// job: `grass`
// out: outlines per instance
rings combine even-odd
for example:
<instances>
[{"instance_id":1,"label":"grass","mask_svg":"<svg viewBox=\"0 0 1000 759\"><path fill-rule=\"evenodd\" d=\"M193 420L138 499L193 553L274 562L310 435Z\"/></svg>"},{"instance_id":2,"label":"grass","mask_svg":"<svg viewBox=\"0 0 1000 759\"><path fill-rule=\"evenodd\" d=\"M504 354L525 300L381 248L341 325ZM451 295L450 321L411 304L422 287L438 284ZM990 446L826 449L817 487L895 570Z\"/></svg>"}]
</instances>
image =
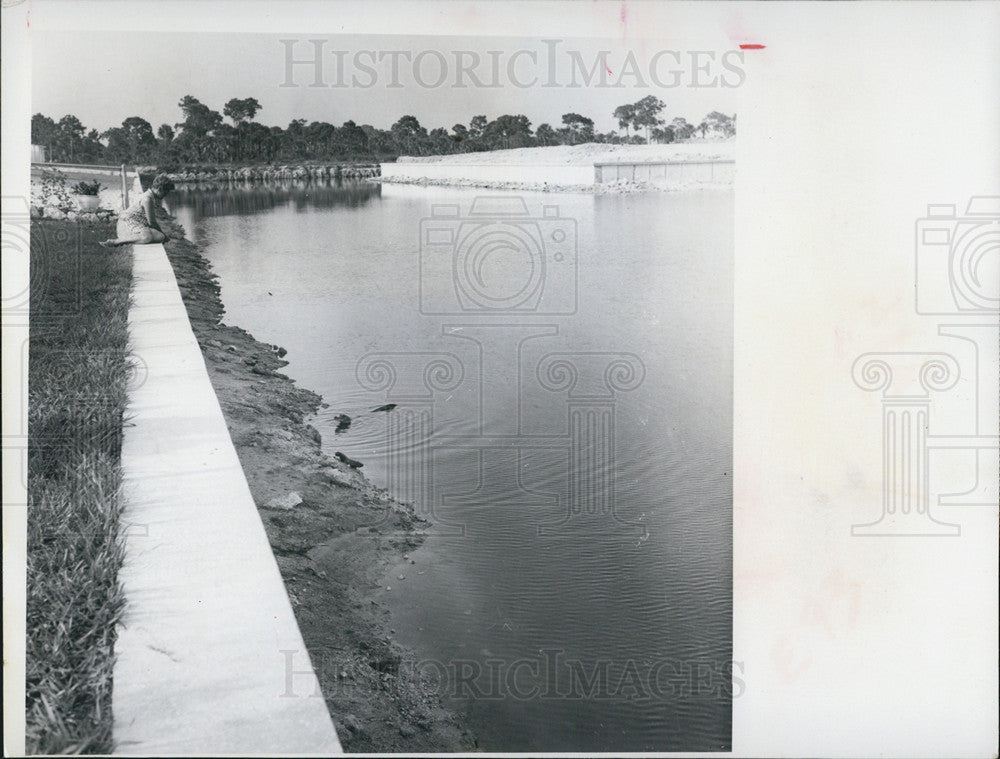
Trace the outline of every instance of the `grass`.
<instances>
[{"instance_id":1,"label":"grass","mask_svg":"<svg viewBox=\"0 0 1000 759\"><path fill-rule=\"evenodd\" d=\"M112 750L111 689L115 627L124 605L117 575L123 557L118 534L121 503L120 447L129 371L127 321L131 280L131 248L104 250L96 242L113 235L113 225L79 225L69 222L47 221L31 223L32 267L30 317L26 652L27 753L108 753Z\"/></svg>"}]
</instances>

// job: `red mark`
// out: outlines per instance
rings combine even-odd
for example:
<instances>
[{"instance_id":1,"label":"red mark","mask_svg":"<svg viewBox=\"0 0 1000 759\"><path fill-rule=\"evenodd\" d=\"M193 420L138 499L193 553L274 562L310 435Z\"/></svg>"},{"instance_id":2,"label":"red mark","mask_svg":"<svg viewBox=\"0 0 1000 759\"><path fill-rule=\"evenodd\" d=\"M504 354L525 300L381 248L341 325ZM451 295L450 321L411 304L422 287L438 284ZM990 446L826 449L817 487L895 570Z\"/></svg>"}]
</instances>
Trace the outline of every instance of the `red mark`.
<instances>
[{"instance_id":1,"label":"red mark","mask_svg":"<svg viewBox=\"0 0 1000 759\"><path fill-rule=\"evenodd\" d=\"M754 50L765 49L765 45L759 44L740 44L739 47L742 50Z\"/></svg>"},{"instance_id":2,"label":"red mark","mask_svg":"<svg viewBox=\"0 0 1000 759\"><path fill-rule=\"evenodd\" d=\"M622 24L626 24L627 14L627 9L626 4L623 3L620 10L620 20Z\"/></svg>"}]
</instances>

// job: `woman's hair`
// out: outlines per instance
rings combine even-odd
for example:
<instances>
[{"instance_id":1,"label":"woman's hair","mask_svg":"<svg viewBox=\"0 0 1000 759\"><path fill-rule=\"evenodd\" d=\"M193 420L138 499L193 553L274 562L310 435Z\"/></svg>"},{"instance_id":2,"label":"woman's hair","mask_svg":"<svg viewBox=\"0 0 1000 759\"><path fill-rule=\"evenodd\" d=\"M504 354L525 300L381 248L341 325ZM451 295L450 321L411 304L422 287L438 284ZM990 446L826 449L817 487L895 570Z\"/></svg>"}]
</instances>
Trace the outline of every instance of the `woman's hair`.
<instances>
[{"instance_id":1,"label":"woman's hair","mask_svg":"<svg viewBox=\"0 0 1000 759\"><path fill-rule=\"evenodd\" d=\"M175 186L172 180L165 174L160 173L152 180L151 188L160 195L163 196L174 190Z\"/></svg>"}]
</instances>

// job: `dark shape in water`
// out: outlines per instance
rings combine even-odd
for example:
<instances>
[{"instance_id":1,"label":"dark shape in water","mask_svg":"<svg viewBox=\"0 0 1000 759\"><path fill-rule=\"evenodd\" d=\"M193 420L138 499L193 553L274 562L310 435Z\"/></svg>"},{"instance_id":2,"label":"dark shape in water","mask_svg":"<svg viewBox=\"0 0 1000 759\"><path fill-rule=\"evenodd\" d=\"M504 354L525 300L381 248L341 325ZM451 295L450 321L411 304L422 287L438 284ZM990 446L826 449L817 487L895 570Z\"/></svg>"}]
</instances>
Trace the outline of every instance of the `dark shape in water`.
<instances>
[{"instance_id":1,"label":"dark shape in water","mask_svg":"<svg viewBox=\"0 0 1000 759\"><path fill-rule=\"evenodd\" d=\"M393 403L389 403L372 409L372 412L383 412L383 411L387 412L392 410L396 408L397 404Z\"/></svg>"},{"instance_id":2,"label":"dark shape in water","mask_svg":"<svg viewBox=\"0 0 1000 759\"><path fill-rule=\"evenodd\" d=\"M362 462L352 459L348 457L340 451L334 453L335 458L353 468L359 468L365 466Z\"/></svg>"},{"instance_id":3,"label":"dark shape in water","mask_svg":"<svg viewBox=\"0 0 1000 759\"><path fill-rule=\"evenodd\" d=\"M334 434L343 432L350 428L352 422L351 417L345 414L339 414L333 417L337 424Z\"/></svg>"}]
</instances>

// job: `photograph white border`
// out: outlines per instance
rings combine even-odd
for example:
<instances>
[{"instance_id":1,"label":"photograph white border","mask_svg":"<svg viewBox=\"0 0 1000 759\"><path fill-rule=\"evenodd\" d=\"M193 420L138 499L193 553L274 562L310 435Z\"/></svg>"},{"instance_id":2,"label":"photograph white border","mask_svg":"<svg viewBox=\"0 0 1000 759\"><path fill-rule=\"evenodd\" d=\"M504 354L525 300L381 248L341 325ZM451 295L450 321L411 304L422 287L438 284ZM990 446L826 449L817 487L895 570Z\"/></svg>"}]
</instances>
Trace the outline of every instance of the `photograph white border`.
<instances>
[{"instance_id":1,"label":"photograph white border","mask_svg":"<svg viewBox=\"0 0 1000 759\"><path fill-rule=\"evenodd\" d=\"M825 3L333 2L87 2L3 2L3 196L28 197L31 35L39 31L260 31L456 35L655 36L657 30L678 30L693 18L710 18L736 40L764 45L745 58L746 81L739 91L736 196L734 471L734 660L744 662L745 691L734 702L733 756L996 756L997 747L997 507L988 505L931 505L937 519L960 526L960 535L856 535L852 526L876 521L883 502L883 396L860 389L851 372L859 355L952 353L961 376L943 410L930 392L931 435L968 435L971 398L997 392L996 374L968 372L975 361L996 367L996 356L954 347L938 328L965 319L921 315L915 307L915 228L932 204L954 204L960 215L972 197L1000 195L1000 6L996 3ZM5 751L23 752L24 497L13 456L4 456L3 485ZM23 427L24 367L14 350L27 326L4 319L3 438ZM26 257L8 256L4 247L3 276L27 282ZM950 472L930 472L939 489Z\"/></svg>"}]
</instances>

